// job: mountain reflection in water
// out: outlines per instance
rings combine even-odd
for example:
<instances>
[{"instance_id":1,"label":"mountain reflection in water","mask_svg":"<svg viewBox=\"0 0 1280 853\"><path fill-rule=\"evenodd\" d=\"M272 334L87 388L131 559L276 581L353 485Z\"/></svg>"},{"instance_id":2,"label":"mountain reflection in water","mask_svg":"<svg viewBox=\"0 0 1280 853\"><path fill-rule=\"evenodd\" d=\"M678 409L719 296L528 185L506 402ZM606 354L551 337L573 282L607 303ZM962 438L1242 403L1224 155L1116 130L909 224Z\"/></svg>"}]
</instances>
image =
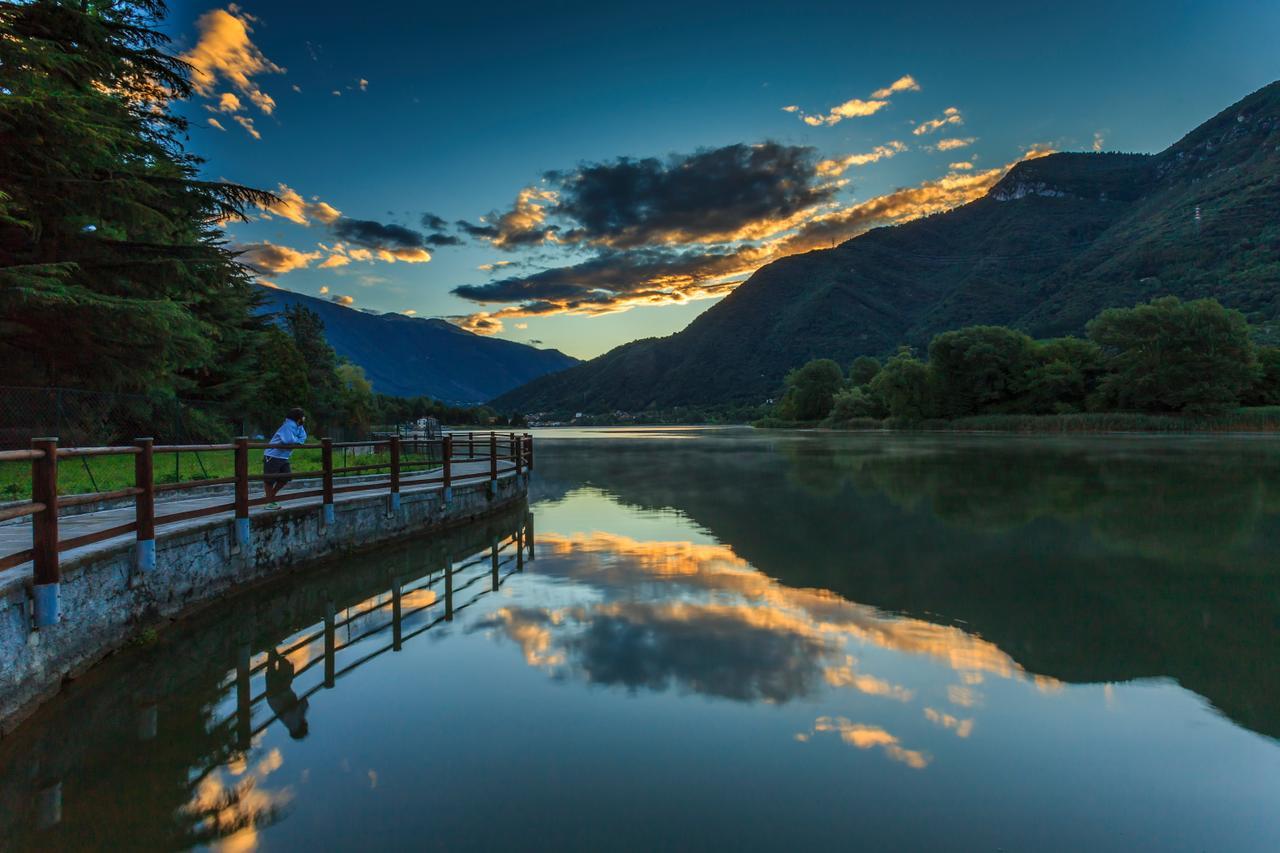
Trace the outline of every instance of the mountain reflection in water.
<instances>
[{"instance_id":1,"label":"mountain reflection in water","mask_svg":"<svg viewBox=\"0 0 1280 853\"><path fill-rule=\"evenodd\" d=\"M1274 849L1280 841L1272 794L1280 785L1276 656L1280 626L1280 444L1269 441L1104 439L1095 441L937 436L830 436L675 430L542 439L528 510L429 540L387 548L251 592L97 668L0 745L0 830L14 848L333 847L742 847L863 843L873 847L1081 849Z\"/></svg>"}]
</instances>

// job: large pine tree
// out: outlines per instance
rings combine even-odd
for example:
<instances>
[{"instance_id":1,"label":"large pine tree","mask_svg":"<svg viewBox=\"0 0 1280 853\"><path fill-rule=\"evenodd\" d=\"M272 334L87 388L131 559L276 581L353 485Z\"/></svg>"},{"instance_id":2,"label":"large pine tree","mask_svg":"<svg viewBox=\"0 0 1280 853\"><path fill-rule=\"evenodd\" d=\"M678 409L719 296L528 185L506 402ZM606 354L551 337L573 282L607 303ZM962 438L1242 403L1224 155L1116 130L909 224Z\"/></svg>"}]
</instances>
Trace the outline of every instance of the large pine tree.
<instances>
[{"instance_id":1,"label":"large pine tree","mask_svg":"<svg viewBox=\"0 0 1280 853\"><path fill-rule=\"evenodd\" d=\"M49 384L109 390L158 392L232 401L245 401L257 393L259 346L266 343L249 272L223 244L219 223L243 217L248 206L271 202L270 194L233 184L199 180L199 159L183 149L187 121L171 112L172 101L190 96L187 65L166 52L167 38L155 29L166 9L161 0L36 0L22 3L0 2L0 356L7 384Z\"/></svg>"}]
</instances>

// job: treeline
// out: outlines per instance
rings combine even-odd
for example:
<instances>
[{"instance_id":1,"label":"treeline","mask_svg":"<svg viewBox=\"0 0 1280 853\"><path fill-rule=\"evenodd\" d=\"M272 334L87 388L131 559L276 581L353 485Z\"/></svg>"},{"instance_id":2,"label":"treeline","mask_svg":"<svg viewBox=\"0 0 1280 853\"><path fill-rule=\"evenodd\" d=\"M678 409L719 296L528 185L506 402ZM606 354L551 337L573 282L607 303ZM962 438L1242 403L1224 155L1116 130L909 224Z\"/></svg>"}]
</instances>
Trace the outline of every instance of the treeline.
<instances>
[{"instance_id":1,"label":"treeline","mask_svg":"<svg viewBox=\"0 0 1280 853\"><path fill-rule=\"evenodd\" d=\"M1280 405L1280 347L1255 345L1244 315L1207 298L1188 302L1165 296L1134 307L1105 310L1086 325L1087 338L1065 337L1038 341L1017 330L999 326L973 326L938 334L930 343L926 361L904 347L885 362L867 355L854 360L846 373L833 359L815 359L788 374L785 394L763 426L820 422L832 426L915 424L985 415L1061 415L1089 412L1127 412L1197 416L1219 416L1243 406Z\"/></svg>"},{"instance_id":2,"label":"treeline","mask_svg":"<svg viewBox=\"0 0 1280 853\"><path fill-rule=\"evenodd\" d=\"M319 316L301 309L281 318L263 316L253 273L225 243L222 224L247 218L250 209L278 201L270 193L198 176L202 160L184 149L188 122L170 109L173 102L191 96L190 66L167 51L168 40L158 29L166 10L159 0L76 3L38 0L0 4L0 354L6 385L83 389L154 401L150 419L143 403L128 397L133 422L168 420L172 411L186 407L184 437L225 434L231 421L273 428L288 407L304 406L318 425L356 429L430 415L452 423L490 423L498 416L488 409L453 408L426 398L401 400L374 393L359 366L338 360L325 340Z\"/></svg>"}]
</instances>

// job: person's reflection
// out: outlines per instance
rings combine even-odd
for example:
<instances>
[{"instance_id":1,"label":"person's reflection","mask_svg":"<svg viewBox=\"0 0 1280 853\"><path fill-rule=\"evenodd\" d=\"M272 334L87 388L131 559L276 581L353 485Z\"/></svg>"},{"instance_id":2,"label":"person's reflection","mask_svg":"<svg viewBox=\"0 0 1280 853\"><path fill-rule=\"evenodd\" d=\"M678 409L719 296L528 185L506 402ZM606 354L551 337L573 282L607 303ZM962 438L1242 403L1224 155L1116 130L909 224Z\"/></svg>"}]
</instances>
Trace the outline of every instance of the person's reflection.
<instances>
[{"instance_id":1,"label":"person's reflection","mask_svg":"<svg viewBox=\"0 0 1280 853\"><path fill-rule=\"evenodd\" d=\"M298 740L306 737L308 733L308 726L305 716L308 709L308 702L306 698L299 699L292 687L292 681L295 673L293 664L286 658L279 655L275 649L271 649L268 654L268 659L265 676L267 702L276 715L285 725L293 739Z\"/></svg>"}]
</instances>

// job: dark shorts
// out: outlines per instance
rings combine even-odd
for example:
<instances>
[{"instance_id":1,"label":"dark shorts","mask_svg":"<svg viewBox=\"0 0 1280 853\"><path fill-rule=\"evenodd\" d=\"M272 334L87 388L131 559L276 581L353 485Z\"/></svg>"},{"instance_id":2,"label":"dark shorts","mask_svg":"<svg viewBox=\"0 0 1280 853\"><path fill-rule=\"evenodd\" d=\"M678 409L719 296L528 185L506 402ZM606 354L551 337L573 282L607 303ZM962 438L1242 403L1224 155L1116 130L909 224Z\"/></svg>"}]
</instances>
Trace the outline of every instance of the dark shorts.
<instances>
[{"instance_id":1,"label":"dark shorts","mask_svg":"<svg viewBox=\"0 0 1280 853\"><path fill-rule=\"evenodd\" d=\"M269 475L291 475L291 465L290 460L264 456L263 461L263 473ZM276 477L269 481L282 488L287 483L293 478L290 476Z\"/></svg>"}]
</instances>

